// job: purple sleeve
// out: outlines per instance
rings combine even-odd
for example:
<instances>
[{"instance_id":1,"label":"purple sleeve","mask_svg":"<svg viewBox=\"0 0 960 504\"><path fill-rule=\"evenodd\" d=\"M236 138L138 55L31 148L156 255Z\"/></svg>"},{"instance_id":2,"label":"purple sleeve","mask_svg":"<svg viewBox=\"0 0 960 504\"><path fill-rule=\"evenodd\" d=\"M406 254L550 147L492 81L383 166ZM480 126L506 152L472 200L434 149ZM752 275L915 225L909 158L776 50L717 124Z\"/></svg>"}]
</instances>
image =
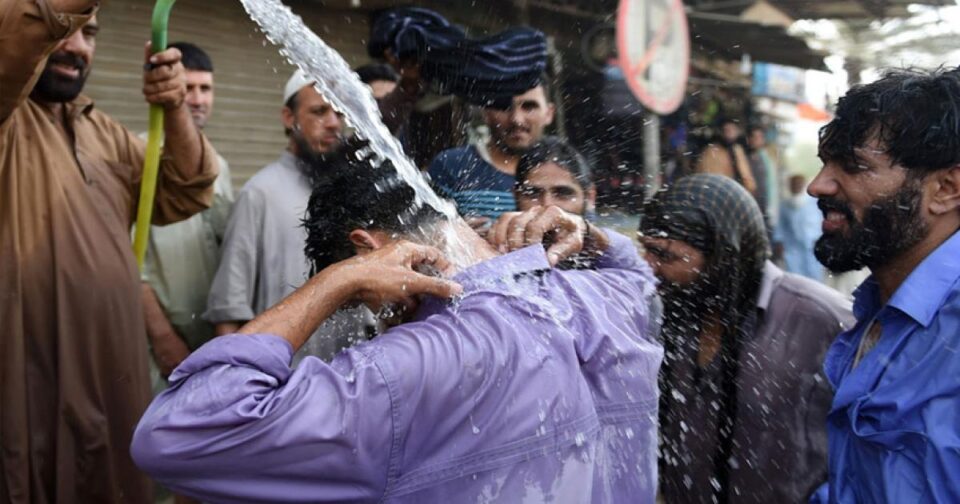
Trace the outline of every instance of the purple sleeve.
<instances>
[{"instance_id":1,"label":"purple sleeve","mask_svg":"<svg viewBox=\"0 0 960 504\"><path fill-rule=\"evenodd\" d=\"M138 466L161 483L180 493L207 501L282 502L286 501L337 502L380 499L385 488L393 441L392 399L379 367L369 356L355 349L340 354L330 366L316 358L305 358L294 371L289 365L293 352L288 342L274 335L233 335L216 338L186 359L171 376L171 387L156 398L142 418L133 438L131 453Z\"/></svg>"},{"instance_id":2,"label":"purple sleeve","mask_svg":"<svg viewBox=\"0 0 960 504\"><path fill-rule=\"evenodd\" d=\"M610 244L607 250L597 258L596 265L598 269L618 269L641 270L648 270L649 266L640 256L637 247L631 239L611 229L603 228L602 230L608 237Z\"/></svg>"}]
</instances>

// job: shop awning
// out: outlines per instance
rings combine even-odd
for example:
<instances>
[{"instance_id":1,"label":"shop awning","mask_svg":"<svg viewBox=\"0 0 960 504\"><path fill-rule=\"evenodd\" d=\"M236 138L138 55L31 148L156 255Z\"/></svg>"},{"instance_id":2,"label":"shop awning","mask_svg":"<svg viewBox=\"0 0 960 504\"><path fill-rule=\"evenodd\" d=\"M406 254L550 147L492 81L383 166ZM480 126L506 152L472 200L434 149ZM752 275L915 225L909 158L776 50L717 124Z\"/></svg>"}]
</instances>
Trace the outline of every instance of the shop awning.
<instances>
[{"instance_id":1,"label":"shop awning","mask_svg":"<svg viewBox=\"0 0 960 504\"><path fill-rule=\"evenodd\" d=\"M761 61L811 70L827 70L824 61L825 53L811 49L803 39L790 35L782 26L762 24L741 19L735 16L708 13L688 12L693 50L730 59L739 59L746 55L755 61Z\"/></svg>"}]
</instances>

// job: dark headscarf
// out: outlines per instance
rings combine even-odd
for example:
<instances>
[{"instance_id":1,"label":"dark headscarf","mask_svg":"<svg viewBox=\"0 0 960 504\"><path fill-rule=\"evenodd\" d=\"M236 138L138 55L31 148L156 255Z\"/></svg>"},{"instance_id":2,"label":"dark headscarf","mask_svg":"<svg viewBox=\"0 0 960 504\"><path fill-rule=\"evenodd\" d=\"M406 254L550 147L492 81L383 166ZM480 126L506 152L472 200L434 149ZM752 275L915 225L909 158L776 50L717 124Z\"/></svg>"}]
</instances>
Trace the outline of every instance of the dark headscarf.
<instances>
[{"instance_id":1,"label":"dark headscarf","mask_svg":"<svg viewBox=\"0 0 960 504\"><path fill-rule=\"evenodd\" d=\"M505 109L510 107L513 96L520 95L540 84L547 62L547 45L544 33L531 28L513 28L486 38L469 38L462 29L435 12L424 8L407 7L389 10L381 14L372 25L368 53L375 58L382 58L388 48L401 60L415 60L419 63L422 77L433 85L439 94L454 94L475 105Z\"/></svg>"},{"instance_id":2,"label":"dark headscarf","mask_svg":"<svg viewBox=\"0 0 960 504\"><path fill-rule=\"evenodd\" d=\"M732 445L733 420L737 415L737 380L740 349L745 338L753 333L757 311L756 302L769 250L763 216L753 197L740 185L730 178L711 174L698 174L683 178L658 193L645 205L640 230L646 236L683 241L703 253L706 259L706 267L701 277L706 286L687 294L686 305L664 298L665 315L662 333L665 349L665 359L661 371L661 426L668 426L681 420L673 410L686 407L675 403L675 387L697 391L697 385L684 382L699 379L700 371L695 362L703 321L695 318L707 306L721 317L723 329L719 359L718 397L721 409L715 426L704 420L703 428L716 433L715 441L705 445L717 448L713 454L697 453L697 457L713 457L703 465L719 482L720 488L714 491L719 502L727 502L727 471ZM695 503L694 490L688 498ZM673 453L667 445L665 453Z\"/></svg>"}]
</instances>

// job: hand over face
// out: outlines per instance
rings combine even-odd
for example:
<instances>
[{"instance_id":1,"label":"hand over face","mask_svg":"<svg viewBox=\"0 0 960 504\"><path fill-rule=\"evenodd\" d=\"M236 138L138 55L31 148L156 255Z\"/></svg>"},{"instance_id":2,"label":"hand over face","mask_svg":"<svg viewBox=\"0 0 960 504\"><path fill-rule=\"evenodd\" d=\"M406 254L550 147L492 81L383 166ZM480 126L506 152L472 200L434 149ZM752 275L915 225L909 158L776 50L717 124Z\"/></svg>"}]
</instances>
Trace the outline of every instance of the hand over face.
<instances>
[{"instance_id":1,"label":"hand over face","mask_svg":"<svg viewBox=\"0 0 960 504\"><path fill-rule=\"evenodd\" d=\"M181 54L178 49L173 48L151 55L151 46L149 43L146 47L145 66L143 81L143 92L147 103L163 106L165 110L173 110L183 105L187 91L187 82L185 70L181 62Z\"/></svg>"},{"instance_id":2,"label":"hand over face","mask_svg":"<svg viewBox=\"0 0 960 504\"><path fill-rule=\"evenodd\" d=\"M501 252L510 252L530 245L543 243L547 248L548 260L552 266L583 251L587 225L584 219L580 216L566 212L555 206L548 207L534 207L524 212L509 212L502 215L487 234L487 240Z\"/></svg>"},{"instance_id":3,"label":"hand over face","mask_svg":"<svg viewBox=\"0 0 960 504\"><path fill-rule=\"evenodd\" d=\"M357 256L343 263L344 275L349 275L354 285L355 298L376 311L387 305L401 305L409 309L415 309L419 296L428 295L444 298L449 298L462 293L462 287L454 282L441 278L424 274L418 271L435 270L441 272L450 271L451 265L436 248L416 244L404 241L398 241L361 256Z\"/></svg>"}]
</instances>

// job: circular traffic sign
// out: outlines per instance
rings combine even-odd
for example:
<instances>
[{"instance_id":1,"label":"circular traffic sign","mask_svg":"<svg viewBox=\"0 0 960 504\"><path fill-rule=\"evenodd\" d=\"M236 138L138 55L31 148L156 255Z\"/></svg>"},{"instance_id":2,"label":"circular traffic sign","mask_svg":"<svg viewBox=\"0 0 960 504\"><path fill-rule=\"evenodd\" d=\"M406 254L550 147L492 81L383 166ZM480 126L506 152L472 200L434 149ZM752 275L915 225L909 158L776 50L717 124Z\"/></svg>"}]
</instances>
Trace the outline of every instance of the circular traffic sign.
<instances>
[{"instance_id":1,"label":"circular traffic sign","mask_svg":"<svg viewBox=\"0 0 960 504\"><path fill-rule=\"evenodd\" d=\"M670 114L678 108L683 100L689 75L690 47L689 28L682 0L620 0L617 18L617 42L619 62L631 90L646 108L660 115Z\"/></svg>"}]
</instances>

